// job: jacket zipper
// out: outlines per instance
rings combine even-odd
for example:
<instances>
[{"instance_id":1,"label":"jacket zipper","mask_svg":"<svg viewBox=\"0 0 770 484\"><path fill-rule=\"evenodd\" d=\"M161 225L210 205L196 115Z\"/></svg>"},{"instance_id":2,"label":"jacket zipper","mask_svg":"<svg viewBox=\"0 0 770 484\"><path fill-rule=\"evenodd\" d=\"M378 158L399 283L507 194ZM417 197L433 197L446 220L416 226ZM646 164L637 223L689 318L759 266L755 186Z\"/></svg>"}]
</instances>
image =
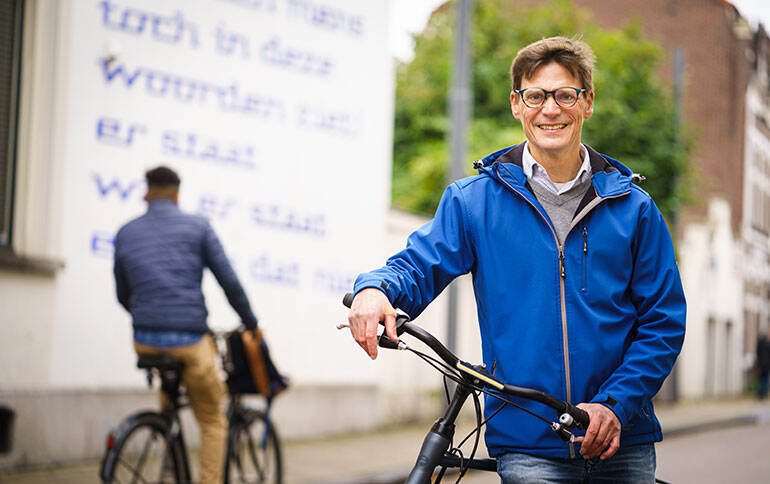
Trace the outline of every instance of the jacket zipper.
<instances>
[{"instance_id":1,"label":"jacket zipper","mask_svg":"<svg viewBox=\"0 0 770 484\"><path fill-rule=\"evenodd\" d=\"M583 255L582 278L582 286L581 291L586 294L587 291L586 285L587 267L587 229L585 225L583 227Z\"/></svg>"},{"instance_id":2,"label":"jacket zipper","mask_svg":"<svg viewBox=\"0 0 770 484\"><path fill-rule=\"evenodd\" d=\"M549 228L554 238L558 249L559 265L560 301L563 354L565 372L566 394L566 401L572 404L571 391L571 378L569 360L568 328L566 314L565 287L566 269L565 267L563 245L559 243L557 235L548 220L532 202L500 176L496 169L496 174L500 180L514 192L530 204L541 217ZM583 217L602 201L607 199L616 198L627 195L630 190L620 194L604 198L598 196L594 199L573 219L565 236L565 241L571 231ZM570 458L576 458L574 443L569 443ZM587 245L584 246L587 252Z\"/></svg>"},{"instance_id":3,"label":"jacket zipper","mask_svg":"<svg viewBox=\"0 0 770 484\"><path fill-rule=\"evenodd\" d=\"M571 393L571 380L569 360L569 348L567 334L566 307L565 298L565 284L566 272L563 248L559 242L555 231L548 220L536 206L520 192L503 179L504 178L497 176L513 191L530 204L541 217L549 228L553 236L558 249L559 275L560 303L561 321L563 354L563 360L565 371L566 397L567 402L572 402ZM571 441L569 444L570 458L575 458L576 455L574 445Z\"/></svg>"}]
</instances>

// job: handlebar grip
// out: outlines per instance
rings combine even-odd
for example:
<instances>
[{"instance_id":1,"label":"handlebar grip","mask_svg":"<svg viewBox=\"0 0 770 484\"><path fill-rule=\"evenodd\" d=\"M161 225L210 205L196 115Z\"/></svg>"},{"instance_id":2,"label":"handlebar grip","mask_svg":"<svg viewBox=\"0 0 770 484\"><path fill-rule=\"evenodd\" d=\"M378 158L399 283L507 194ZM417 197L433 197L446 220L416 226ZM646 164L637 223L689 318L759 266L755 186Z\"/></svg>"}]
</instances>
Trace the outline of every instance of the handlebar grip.
<instances>
[{"instance_id":1,"label":"handlebar grip","mask_svg":"<svg viewBox=\"0 0 770 484\"><path fill-rule=\"evenodd\" d=\"M409 316L399 310L396 315L396 331L399 336L404 332L404 324L410 320ZM394 343L383 333L378 344L381 347L391 349L397 349L397 343ZM344 306L350 308L355 296L353 293L346 293L343 298L342 302ZM387 340L387 342L383 341Z\"/></svg>"},{"instance_id":2,"label":"handlebar grip","mask_svg":"<svg viewBox=\"0 0 770 484\"><path fill-rule=\"evenodd\" d=\"M575 420L577 427L581 429L586 430L590 423L590 419L588 413L580 408L573 406L567 410Z\"/></svg>"},{"instance_id":3,"label":"handlebar grip","mask_svg":"<svg viewBox=\"0 0 770 484\"><path fill-rule=\"evenodd\" d=\"M398 349L398 343L393 341L383 332L378 339L378 346L382 348L389 349Z\"/></svg>"}]
</instances>

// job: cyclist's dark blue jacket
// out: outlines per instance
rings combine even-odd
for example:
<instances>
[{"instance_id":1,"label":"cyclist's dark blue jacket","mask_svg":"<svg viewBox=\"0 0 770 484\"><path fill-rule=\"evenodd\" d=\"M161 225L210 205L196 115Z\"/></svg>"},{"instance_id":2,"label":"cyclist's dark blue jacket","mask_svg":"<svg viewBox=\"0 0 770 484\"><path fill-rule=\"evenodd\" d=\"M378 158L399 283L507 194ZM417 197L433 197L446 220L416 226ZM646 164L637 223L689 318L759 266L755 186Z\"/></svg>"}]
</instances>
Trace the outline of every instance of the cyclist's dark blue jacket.
<instances>
[{"instance_id":1,"label":"cyclist's dark blue jacket","mask_svg":"<svg viewBox=\"0 0 770 484\"><path fill-rule=\"evenodd\" d=\"M258 322L252 311L247 297L213 229L204 217L183 213L172 200L159 199L151 202L146 213L123 226L118 232L115 239L114 271L118 301L131 313L134 329L157 331L179 331L203 334L209 330L207 323L207 311L201 289L201 282L204 268L208 267L222 287L231 305L239 315L244 325L249 328L255 328Z\"/></svg>"},{"instance_id":2,"label":"cyclist's dark blue jacket","mask_svg":"<svg viewBox=\"0 0 770 484\"><path fill-rule=\"evenodd\" d=\"M607 405L622 423L621 446L658 441L663 437L651 401L670 371L683 343L686 305L670 234L661 214L648 194L632 183L632 173L626 166L589 148L593 187L581 202L561 250L551 220L529 188L521 166L523 144L496 152L484 158L478 175L453 182L446 190L432 220L409 236L406 248L389 259L384 267L357 277L355 292L371 286L384 290L392 304L416 318L456 275L472 273L485 363L499 379L511 384L539 389L571 403L598 402ZM485 435L488 451L494 457L513 451L542 456L566 458L577 455L544 422L508 405L488 423ZM551 420L555 413L539 403L516 401ZM498 410L500 402L487 396L485 410L487 416Z\"/></svg>"}]
</instances>

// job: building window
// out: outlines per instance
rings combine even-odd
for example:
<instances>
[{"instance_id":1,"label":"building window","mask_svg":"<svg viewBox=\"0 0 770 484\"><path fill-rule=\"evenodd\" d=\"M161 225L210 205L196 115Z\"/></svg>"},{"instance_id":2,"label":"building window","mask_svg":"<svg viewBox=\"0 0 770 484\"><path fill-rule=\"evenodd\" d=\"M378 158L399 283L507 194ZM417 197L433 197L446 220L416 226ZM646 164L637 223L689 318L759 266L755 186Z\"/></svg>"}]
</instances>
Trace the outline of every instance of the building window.
<instances>
[{"instance_id":1,"label":"building window","mask_svg":"<svg viewBox=\"0 0 770 484\"><path fill-rule=\"evenodd\" d=\"M16 134L18 107L21 48L22 5L22 0L0 0L0 246L9 246L11 241L11 229L13 201L13 183L16 148Z\"/></svg>"},{"instance_id":2,"label":"building window","mask_svg":"<svg viewBox=\"0 0 770 484\"><path fill-rule=\"evenodd\" d=\"M752 187L751 220L753 228L759 232L766 235L770 232L770 196L764 191L759 183L755 183Z\"/></svg>"}]
</instances>

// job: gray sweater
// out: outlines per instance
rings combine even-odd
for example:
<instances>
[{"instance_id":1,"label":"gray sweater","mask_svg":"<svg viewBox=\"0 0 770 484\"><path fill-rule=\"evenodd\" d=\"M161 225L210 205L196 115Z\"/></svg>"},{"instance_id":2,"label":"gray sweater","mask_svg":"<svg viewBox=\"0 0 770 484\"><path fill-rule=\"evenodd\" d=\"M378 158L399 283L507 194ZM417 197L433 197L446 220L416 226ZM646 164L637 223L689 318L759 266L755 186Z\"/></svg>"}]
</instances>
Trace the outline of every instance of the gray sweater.
<instances>
[{"instance_id":1,"label":"gray sweater","mask_svg":"<svg viewBox=\"0 0 770 484\"><path fill-rule=\"evenodd\" d=\"M530 181L530 185L536 197L546 211L556 230L560 246L563 244L576 210L586 191L592 186L590 178L582 182L577 184L561 195L556 195L535 181Z\"/></svg>"}]
</instances>

